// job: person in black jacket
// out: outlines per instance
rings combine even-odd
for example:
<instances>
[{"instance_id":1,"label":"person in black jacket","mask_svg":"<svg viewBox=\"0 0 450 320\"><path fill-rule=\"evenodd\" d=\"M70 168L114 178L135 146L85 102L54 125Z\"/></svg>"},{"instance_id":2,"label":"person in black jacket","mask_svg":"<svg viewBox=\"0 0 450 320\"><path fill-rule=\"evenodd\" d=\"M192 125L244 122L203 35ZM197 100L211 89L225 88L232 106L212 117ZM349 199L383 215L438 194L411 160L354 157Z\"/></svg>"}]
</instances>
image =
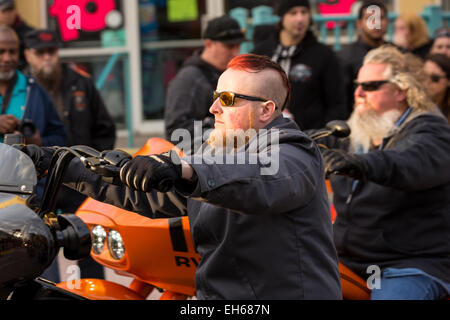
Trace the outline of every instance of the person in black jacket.
<instances>
[{"instance_id":1,"label":"person in black jacket","mask_svg":"<svg viewBox=\"0 0 450 320\"><path fill-rule=\"evenodd\" d=\"M240 53L240 44L246 39L237 21L227 16L223 16L209 21L204 33L204 49L194 53L185 63L174 79L170 83L167 91L164 118L165 122L166 138L172 141L172 134L177 129L186 129L191 136L190 144L182 147L187 151L195 147L194 141L196 138L201 146L203 136L195 137L194 126L194 121L199 121L201 131L213 128L214 121L209 112L209 108L212 103L212 93L215 89L219 76L225 69L230 60Z\"/></svg>"},{"instance_id":2,"label":"person in black jacket","mask_svg":"<svg viewBox=\"0 0 450 320\"><path fill-rule=\"evenodd\" d=\"M292 94L291 101L285 112L286 116L293 117L302 130L324 127L327 122L337 119L346 119L344 89L342 79L342 71L335 53L326 45L319 43L310 29L312 22L309 0L284 0L279 2L276 12L281 18L278 28L278 32L270 32L264 41L255 44L254 53L268 56L280 64L288 75L292 86Z\"/></svg>"},{"instance_id":3,"label":"person in black jacket","mask_svg":"<svg viewBox=\"0 0 450 320\"><path fill-rule=\"evenodd\" d=\"M0 0L0 24L4 24L14 29L18 36L20 41L20 54L18 69L23 72L27 65L27 63L24 54L24 42L25 34L34 29L26 23L25 23L18 13L15 4L15 0Z\"/></svg>"},{"instance_id":4,"label":"person in black jacket","mask_svg":"<svg viewBox=\"0 0 450 320\"><path fill-rule=\"evenodd\" d=\"M441 299L449 295L450 291L450 128L444 116L426 94L423 86L409 70L402 53L391 46L383 46L369 52L358 75L355 93L355 109L349 121L352 132L349 139L338 141L320 141L331 148L323 152L326 165L326 173L330 178L334 193L334 200L337 216L334 226L334 237L340 261L364 277L371 276L374 270L379 270L382 276L375 281L373 276L369 281L373 286L372 299Z\"/></svg>"},{"instance_id":5,"label":"person in black jacket","mask_svg":"<svg viewBox=\"0 0 450 320\"><path fill-rule=\"evenodd\" d=\"M364 1L359 10L358 15L358 19L356 22L356 26L359 32L358 39L353 43L344 45L338 54L343 70L346 99L346 108L347 118L352 113L354 100L353 97L354 88L353 81L356 79L358 72L362 65L364 57L369 51L382 45L387 43L384 39L387 32L388 22L388 11L386 6L380 1L368 0L370 1Z\"/></svg>"},{"instance_id":6,"label":"person in black jacket","mask_svg":"<svg viewBox=\"0 0 450 320\"><path fill-rule=\"evenodd\" d=\"M116 134L115 125L109 114L100 94L89 76L82 71L60 62L58 54L59 45L55 34L49 30L33 30L25 35L25 54L29 67L28 72L37 79L40 84L48 91L66 128L68 136L68 145L87 145L100 151L114 149Z\"/></svg>"}]
</instances>

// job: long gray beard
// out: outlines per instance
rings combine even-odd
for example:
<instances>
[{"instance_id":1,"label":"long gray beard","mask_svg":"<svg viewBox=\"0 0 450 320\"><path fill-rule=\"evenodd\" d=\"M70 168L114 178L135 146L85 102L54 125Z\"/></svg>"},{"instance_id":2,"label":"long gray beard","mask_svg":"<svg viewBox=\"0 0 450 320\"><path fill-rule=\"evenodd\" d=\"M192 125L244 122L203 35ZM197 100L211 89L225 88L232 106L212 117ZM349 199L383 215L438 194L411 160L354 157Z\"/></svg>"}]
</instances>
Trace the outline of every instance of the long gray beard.
<instances>
[{"instance_id":1,"label":"long gray beard","mask_svg":"<svg viewBox=\"0 0 450 320\"><path fill-rule=\"evenodd\" d=\"M368 152L374 145L374 141L381 141L393 129L396 122L403 113L399 110L395 109L385 112L381 115L379 115L373 110L371 109L360 115L355 109L348 121L351 131L350 139L353 152L360 150L363 152Z\"/></svg>"}]
</instances>

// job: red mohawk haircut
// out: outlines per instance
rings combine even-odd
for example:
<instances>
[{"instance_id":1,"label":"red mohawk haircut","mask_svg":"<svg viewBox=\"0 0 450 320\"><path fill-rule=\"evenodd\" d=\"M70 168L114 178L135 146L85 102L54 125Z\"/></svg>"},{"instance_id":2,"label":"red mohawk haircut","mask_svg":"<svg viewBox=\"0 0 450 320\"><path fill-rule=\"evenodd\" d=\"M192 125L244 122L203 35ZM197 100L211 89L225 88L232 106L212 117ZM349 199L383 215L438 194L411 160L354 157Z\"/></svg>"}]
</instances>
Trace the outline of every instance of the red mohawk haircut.
<instances>
[{"instance_id":1,"label":"red mohawk haircut","mask_svg":"<svg viewBox=\"0 0 450 320\"><path fill-rule=\"evenodd\" d=\"M257 73L262 71L271 69L277 72L280 76L287 93L285 101L281 109L283 110L287 105L289 101L290 97L290 93L291 89L289 80L285 72L279 64L271 60L269 57L260 55L252 54L243 54L238 56L237 56L230 61L227 67L229 69L243 71L251 73L252 72Z\"/></svg>"}]
</instances>

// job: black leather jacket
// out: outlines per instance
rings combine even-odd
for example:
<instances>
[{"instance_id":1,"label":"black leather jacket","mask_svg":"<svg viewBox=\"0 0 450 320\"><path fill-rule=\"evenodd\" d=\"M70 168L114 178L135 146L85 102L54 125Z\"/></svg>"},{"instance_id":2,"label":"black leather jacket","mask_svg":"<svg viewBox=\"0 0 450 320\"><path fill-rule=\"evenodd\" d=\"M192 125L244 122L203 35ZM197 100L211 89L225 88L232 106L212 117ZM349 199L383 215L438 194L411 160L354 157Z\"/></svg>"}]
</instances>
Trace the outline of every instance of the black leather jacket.
<instances>
[{"instance_id":1,"label":"black leather jacket","mask_svg":"<svg viewBox=\"0 0 450 320\"><path fill-rule=\"evenodd\" d=\"M450 127L439 111L427 112L413 111L402 125L385 139L386 145L382 150L373 150L363 155L369 164L369 172L368 181L360 181L349 198L354 180L343 176L334 176L330 178L334 192L334 203L338 214L334 226L334 237L340 260L363 277L369 276L366 272L368 266L377 265L382 268L392 267L397 268L416 268L450 283ZM335 148L348 149L348 140L327 144Z\"/></svg>"}]
</instances>

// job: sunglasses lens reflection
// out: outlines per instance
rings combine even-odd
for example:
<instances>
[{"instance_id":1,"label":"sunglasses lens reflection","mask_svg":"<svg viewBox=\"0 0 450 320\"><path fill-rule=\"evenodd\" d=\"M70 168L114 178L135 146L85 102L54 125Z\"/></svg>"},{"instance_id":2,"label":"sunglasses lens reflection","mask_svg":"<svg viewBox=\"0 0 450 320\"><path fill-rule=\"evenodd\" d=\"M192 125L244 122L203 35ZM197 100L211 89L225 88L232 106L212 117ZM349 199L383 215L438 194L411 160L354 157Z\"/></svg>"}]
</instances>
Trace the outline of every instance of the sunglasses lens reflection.
<instances>
[{"instance_id":1,"label":"sunglasses lens reflection","mask_svg":"<svg viewBox=\"0 0 450 320\"><path fill-rule=\"evenodd\" d=\"M223 106L231 106L233 103L233 96L231 94L224 92L225 93L221 93L220 98L221 102Z\"/></svg>"}]
</instances>

